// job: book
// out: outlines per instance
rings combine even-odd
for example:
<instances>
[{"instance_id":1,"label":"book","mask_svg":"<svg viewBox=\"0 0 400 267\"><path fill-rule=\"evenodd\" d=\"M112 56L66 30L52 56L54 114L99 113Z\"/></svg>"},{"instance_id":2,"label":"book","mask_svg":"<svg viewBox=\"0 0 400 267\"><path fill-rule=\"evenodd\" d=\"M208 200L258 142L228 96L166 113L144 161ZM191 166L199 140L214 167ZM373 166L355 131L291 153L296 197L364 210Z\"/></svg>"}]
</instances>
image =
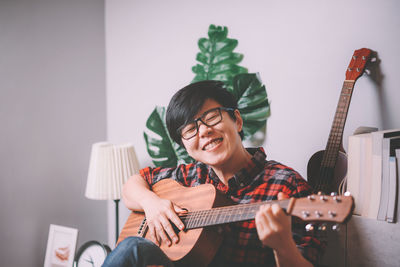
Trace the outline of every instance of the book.
<instances>
[{"instance_id":1,"label":"book","mask_svg":"<svg viewBox=\"0 0 400 267\"><path fill-rule=\"evenodd\" d=\"M397 188L396 193L397 199L395 202L395 220L393 220L399 222L400 210L400 170L400 149L396 149L395 151L396 163L396 174L397 174L396 178L397 184Z\"/></svg>"},{"instance_id":2,"label":"book","mask_svg":"<svg viewBox=\"0 0 400 267\"><path fill-rule=\"evenodd\" d=\"M388 138L398 136L400 136L400 129L394 129L390 130L379 131L371 133L372 137L372 167L371 190L370 195L371 199L370 203L368 207L368 218L378 218L379 207L381 202L383 203L388 203L385 201L385 197L388 193L388 189L387 180L383 181L382 168L382 162L383 164L382 156L383 142L384 138ZM384 200L381 201L381 195ZM378 219L382 220L382 216Z\"/></svg>"},{"instance_id":3,"label":"book","mask_svg":"<svg viewBox=\"0 0 400 267\"><path fill-rule=\"evenodd\" d=\"M400 136L395 136L393 137L388 137L383 139L382 144L382 175L381 194L379 207L377 219L382 221L387 220L387 215L388 211L389 199L394 196L389 193L392 188L390 184L390 157L395 157L395 149L400 147ZM395 166L395 161L394 158L391 164Z\"/></svg>"},{"instance_id":4,"label":"book","mask_svg":"<svg viewBox=\"0 0 400 267\"><path fill-rule=\"evenodd\" d=\"M398 186L398 178L396 157L394 156L390 156L389 161L389 182L388 203L386 216L386 220L391 223L395 223L396 207L398 196L397 188ZM399 151L400 153L400 148Z\"/></svg>"},{"instance_id":5,"label":"book","mask_svg":"<svg viewBox=\"0 0 400 267\"><path fill-rule=\"evenodd\" d=\"M368 216L368 211L369 203L371 200L369 196L371 190L372 168L371 170L372 162L372 137L370 133L363 134L360 134L349 136L348 149L348 159L347 182L347 189L353 196L355 205L354 214L362 216Z\"/></svg>"}]
</instances>

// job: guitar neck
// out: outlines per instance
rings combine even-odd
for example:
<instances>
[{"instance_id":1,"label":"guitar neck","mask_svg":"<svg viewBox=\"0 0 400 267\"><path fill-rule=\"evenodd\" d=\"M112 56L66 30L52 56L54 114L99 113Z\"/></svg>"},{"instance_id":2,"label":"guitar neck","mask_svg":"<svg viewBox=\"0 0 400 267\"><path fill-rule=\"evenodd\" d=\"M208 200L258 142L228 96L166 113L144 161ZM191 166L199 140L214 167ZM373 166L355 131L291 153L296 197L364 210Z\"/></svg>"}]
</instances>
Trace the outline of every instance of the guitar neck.
<instances>
[{"instance_id":1,"label":"guitar neck","mask_svg":"<svg viewBox=\"0 0 400 267\"><path fill-rule=\"evenodd\" d=\"M343 133L346 120L355 82L355 80L345 80L342 88L334 119L326 147L321 164L322 167L333 168L335 167L337 156L341 146L343 137Z\"/></svg>"},{"instance_id":2,"label":"guitar neck","mask_svg":"<svg viewBox=\"0 0 400 267\"><path fill-rule=\"evenodd\" d=\"M186 225L186 229L192 229L210 226L236 222L254 219L256 214L259 209L261 205L268 203L272 204L275 203L277 204L286 211L290 210L289 206L291 202L289 198L284 200L274 201L261 202L229 206L197 211L189 212L179 216L184 224Z\"/></svg>"}]
</instances>

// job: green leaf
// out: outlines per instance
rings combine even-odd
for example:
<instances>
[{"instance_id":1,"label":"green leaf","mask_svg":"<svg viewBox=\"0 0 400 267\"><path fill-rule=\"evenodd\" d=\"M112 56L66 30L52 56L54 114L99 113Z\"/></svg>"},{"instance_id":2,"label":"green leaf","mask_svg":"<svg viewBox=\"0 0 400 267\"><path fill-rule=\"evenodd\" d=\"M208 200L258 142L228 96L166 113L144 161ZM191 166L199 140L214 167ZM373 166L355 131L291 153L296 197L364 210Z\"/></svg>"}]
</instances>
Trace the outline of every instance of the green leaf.
<instances>
[{"instance_id":1,"label":"green leaf","mask_svg":"<svg viewBox=\"0 0 400 267\"><path fill-rule=\"evenodd\" d=\"M232 51L238 46L238 40L227 38L228 32L227 26L225 27L210 25L208 32L208 38L199 38L198 45L200 51L196 56L196 60L200 63L193 67L192 66L192 71L196 74L192 82L195 82L205 80L217 80L225 82L228 88L232 88L232 82L234 77L238 74L243 73L248 73L247 69L238 65L243 59L243 55Z\"/></svg>"},{"instance_id":2,"label":"green leaf","mask_svg":"<svg viewBox=\"0 0 400 267\"><path fill-rule=\"evenodd\" d=\"M152 159L152 160L156 167L160 166L165 167L173 167L179 164L193 162L193 159L189 156L184 148L172 141L169 135L165 122L165 107L159 107L157 105L149 117L146 123L147 128L144 133L145 141L147 145L147 150Z\"/></svg>"},{"instance_id":3,"label":"green leaf","mask_svg":"<svg viewBox=\"0 0 400 267\"><path fill-rule=\"evenodd\" d=\"M255 133L261 129L266 125L266 120L270 114L270 107L265 86L262 83L259 74L251 73L242 74L236 75L233 80L233 86L231 91L237 100L238 102L238 107L244 122L243 126L244 138L249 139Z\"/></svg>"}]
</instances>

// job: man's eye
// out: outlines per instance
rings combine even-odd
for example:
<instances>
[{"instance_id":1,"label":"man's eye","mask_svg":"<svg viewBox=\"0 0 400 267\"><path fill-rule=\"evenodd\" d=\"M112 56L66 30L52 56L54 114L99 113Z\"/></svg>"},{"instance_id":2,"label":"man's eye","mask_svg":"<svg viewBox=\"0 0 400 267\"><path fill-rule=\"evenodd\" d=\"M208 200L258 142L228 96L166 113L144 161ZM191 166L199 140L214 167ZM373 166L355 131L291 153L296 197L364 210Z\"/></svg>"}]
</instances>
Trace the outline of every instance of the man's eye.
<instances>
[{"instance_id":1,"label":"man's eye","mask_svg":"<svg viewBox=\"0 0 400 267\"><path fill-rule=\"evenodd\" d=\"M190 133L195 131L196 129L195 125L189 125L185 127L183 131L185 133Z\"/></svg>"},{"instance_id":2,"label":"man's eye","mask_svg":"<svg viewBox=\"0 0 400 267\"><path fill-rule=\"evenodd\" d=\"M210 114L207 114L207 117L204 119L207 121L211 121L219 117L218 113L214 113Z\"/></svg>"}]
</instances>

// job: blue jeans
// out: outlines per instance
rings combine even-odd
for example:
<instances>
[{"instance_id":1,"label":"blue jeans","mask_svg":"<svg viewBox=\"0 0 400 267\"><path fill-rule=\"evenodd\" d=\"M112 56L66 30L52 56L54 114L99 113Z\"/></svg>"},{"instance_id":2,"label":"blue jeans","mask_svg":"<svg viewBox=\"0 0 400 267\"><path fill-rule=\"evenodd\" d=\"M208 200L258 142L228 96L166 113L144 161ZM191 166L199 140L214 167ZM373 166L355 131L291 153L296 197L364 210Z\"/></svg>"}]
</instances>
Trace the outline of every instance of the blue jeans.
<instances>
[{"instance_id":1,"label":"blue jeans","mask_svg":"<svg viewBox=\"0 0 400 267\"><path fill-rule=\"evenodd\" d=\"M155 265L169 267L173 267L173 264L159 247L150 241L146 239L139 237L128 237L121 242L108 256L102 266L103 267L146 267L150 265Z\"/></svg>"}]
</instances>

